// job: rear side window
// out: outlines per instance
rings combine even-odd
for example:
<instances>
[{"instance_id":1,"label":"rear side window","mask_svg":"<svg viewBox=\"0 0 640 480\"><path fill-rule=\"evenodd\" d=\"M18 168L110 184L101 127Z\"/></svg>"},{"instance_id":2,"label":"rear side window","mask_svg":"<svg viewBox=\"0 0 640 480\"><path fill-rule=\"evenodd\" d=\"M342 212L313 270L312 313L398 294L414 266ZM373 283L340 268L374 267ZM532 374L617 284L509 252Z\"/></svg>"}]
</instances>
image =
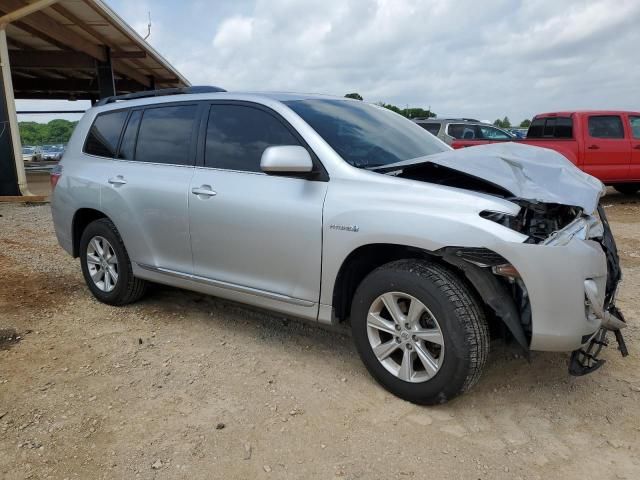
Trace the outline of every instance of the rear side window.
<instances>
[{"instance_id":1,"label":"rear side window","mask_svg":"<svg viewBox=\"0 0 640 480\"><path fill-rule=\"evenodd\" d=\"M450 124L447 129L447 133L455 139L472 140L481 138L481 134L475 125L461 124Z\"/></svg>"},{"instance_id":2,"label":"rear side window","mask_svg":"<svg viewBox=\"0 0 640 480\"><path fill-rule=\"evenodd\" d=\"M527 138L542 138L544 130L545 123L545 119L534 119L531 124L528 130L527 134Z\"/></svg>"},{"instance_id":3,"label":"rear side window","mask_svg":"<svg viewBox=\"0 0 640 480\"><path fill-rule=\"evenodd\" d=\"M593 138L598 138L619 139L624 138L624 131L622 121L619 115L604 115L602 116L593 116L589 117L588 122L589 135Z\"/></svg>"},{"instance_id":4,"label":"rear side window","mask_svg":"<svg viewBox=\"0 0 640 480\"><path fill-rule=\"evenodd\" d=\"M121 132L128 113L127 109L118 111L102 113L96 116L87 136L84 147L84 152L88 154L111 158L115 157Z\"/></svg>"},{"instance_id":5,"label":"rear side window","mask_svg":"<svg viewBox=\"0 0 640 480\"><path fill-rule=\"evenodd\" d=\"M419 125L430 133L437 136L439 132L440 128L440 124L436 123L421 123L417 124Z\"/></svg>"},{"instance_id":6,"label":"rear side window","mask_svg":"<svg viewBox=\"0 0 640 480\"><path fill-rule=\"evenodd\" d=\"M135 161L179 165L193 165L190 154L192 139L197 112L197 105L174 105L147 109L143 113L139 128L135 157Z\"/></svg>"},{"instance_id":7,"label":"rear side window","mask_svg":"<svg viewBox=\"0 0 640 480\"><path fill-rule=\"evenodd\" d=\"M210 109L207 128L205 154L205 167L252 172L261 172L260 163L263 152L268 146L283 145L301 145L285 125L272 115L260 109L241 105L228 105L212 105Z\"/></svg>"},{"instance_id":8,"label":"rear side window","mask_svg":"<svg viewBox=\"0 0 640 480\"><path fill-rule=\"evenodd\" d=\"M573 138L573 125L572 118L568 117L547 117L543 118L538 118L533 120L530 126L527 134L527 138Z\"/></svg>"},{"instance_id":9,"label":"rear side window","mask_svg":"<svg viewBox=\"0 0 640 480\"><path fill-rule=\"evenodd\" d=\"M640 139L640 116L629 116L632 133L632 135L634 139Z\"/></svg>"}]
</instances>

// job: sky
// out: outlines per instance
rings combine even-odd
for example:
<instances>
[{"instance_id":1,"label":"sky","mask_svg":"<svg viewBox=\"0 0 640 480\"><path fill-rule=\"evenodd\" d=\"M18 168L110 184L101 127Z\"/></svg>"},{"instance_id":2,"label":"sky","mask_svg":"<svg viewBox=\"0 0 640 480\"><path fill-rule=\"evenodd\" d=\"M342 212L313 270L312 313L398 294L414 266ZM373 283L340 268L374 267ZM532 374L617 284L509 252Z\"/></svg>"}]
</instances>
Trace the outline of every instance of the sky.
<instances>
[{"instance_id":1,"label":"sky","mask_svg":"<svg viewBox=\"0 0 640 480\"><path fill-rule=\"evenodd\" d=\"M508 116L513 124L544 111L583 109L615 109L640 110L640 0L320 0L181 0L106 0L109 5L142 36L147 31L147 12L151 13L152 26L149 42L195 85L217 85L231 91L252 90L289 91L341 95L357 91L368 101L431 109L440 116L460 116L491 120ZM84 102L65 102L64 108L82 108ZM17 109L32 108L32 104L20 102Z\"/></svg>"}]
</instances>

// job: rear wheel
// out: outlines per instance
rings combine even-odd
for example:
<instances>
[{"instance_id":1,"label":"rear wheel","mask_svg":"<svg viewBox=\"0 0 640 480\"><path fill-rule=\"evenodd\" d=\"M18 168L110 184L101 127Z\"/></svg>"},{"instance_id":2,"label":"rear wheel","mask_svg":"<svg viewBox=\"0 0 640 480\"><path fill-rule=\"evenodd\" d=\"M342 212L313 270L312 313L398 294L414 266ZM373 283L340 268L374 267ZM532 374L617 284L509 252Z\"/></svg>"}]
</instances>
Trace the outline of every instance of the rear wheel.
<instances>
[{"instance_id":1,"label":"rear wheel","mask_svg":"<svg viewBox=\"0 0 640 480\"><path fill-rule=\"evenodd\" d=\"M354 342L365 365L374 378L392 393L406 400L420 404L434 404L443 403L472 387L478 379L489 352L488 327L482 311L471 292L452 271L442 266L418 260L401 260L382 266L365 278L358 288L353 300L351 320Z\"/></svg>"},{"instance_id":2,"label":"rear wheel","mask_svg":"<svg viewBox=\"0 0 640 480\"><path fill-rule=\"evenodd\" d=\"M96 299L104 303L112 305L123 305L134 302L144 295L147 285L145 281L134 277L130 260L123 242L114 224L109 219L103 218L89 224L82 234L80 242L80 255L82 271L87 285Z\"/></svg>"},{"instance_id":3,"label":"rear wheel","mask_svg":"<svg viewBox=\"0 0 640 480\"><path fill-rule=\"evenodd\" d=\"M624 183L622 184L617 184L613 185L614 189L623 194L630 195L637 193L640 189L640 183Z\"/></svg>"}]
</instances>

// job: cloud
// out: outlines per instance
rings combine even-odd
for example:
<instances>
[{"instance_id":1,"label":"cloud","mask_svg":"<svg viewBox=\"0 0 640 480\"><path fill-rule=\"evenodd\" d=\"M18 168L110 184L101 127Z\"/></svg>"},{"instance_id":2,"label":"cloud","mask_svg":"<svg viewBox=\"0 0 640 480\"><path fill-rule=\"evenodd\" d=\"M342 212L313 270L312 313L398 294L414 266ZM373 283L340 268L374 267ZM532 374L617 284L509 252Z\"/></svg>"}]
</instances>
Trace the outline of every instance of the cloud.
<instances>
[{"instance_id":1,"label":"cloud","mask_svg":"<svg viewBox=\"0 0 640 480\"><path fill-rule=\"evenodd\" d=\"M142 34L146 27L146 13L150 8L153 24L150 42L195 84L215 84L231 90L279 90L341 94L356 91L372 102L382 101L403 105L432 107L437 113L494 119L506 115L517 121L543 111L579 108L614 108L640 110L640 96L636 93L640 77L637 48L640 43L640 3L636 0L601 0L560 2L556 0L321 0L230 0L182 2L178 9L173 1L136 2L113 0L110 5Z\"/></svg>"}]
</instances>

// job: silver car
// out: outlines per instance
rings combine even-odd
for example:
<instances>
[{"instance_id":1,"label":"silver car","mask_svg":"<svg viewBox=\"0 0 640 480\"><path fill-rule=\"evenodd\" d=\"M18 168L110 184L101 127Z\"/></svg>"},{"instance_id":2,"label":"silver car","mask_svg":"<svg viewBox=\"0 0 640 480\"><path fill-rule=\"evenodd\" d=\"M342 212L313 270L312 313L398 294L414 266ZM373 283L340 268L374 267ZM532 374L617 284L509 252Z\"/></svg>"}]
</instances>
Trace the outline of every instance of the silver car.
<instances>
[{"instance_id":1,"label":"silver car","mask_svg":"<svg viewBox=\"0 0 640 480\"><path fill-rule=\"evenodd\" d=\"M349 324L361 359L377 381L399 397L421 404L442 403L475 385L489 352L489 338L499 336L517 344L527 357L532 350L572 352L570 372L579 376L601 366L598 354L611 330L626 353L620 329L626 324L614 301L621 274L615 244L599 201L604 186L554 151L518 144L497 144L455 151L415 123L383 108L355 100L325 96L270 93L231 93L215 88L192 88L108 98L87 112L77 126L59 165L53 171L52 213L59 242L68 253L79 258L88 289L100 302L121 306L141 299L150 281L202 292L322 324Z\"/></svg>"}]
</instances>

